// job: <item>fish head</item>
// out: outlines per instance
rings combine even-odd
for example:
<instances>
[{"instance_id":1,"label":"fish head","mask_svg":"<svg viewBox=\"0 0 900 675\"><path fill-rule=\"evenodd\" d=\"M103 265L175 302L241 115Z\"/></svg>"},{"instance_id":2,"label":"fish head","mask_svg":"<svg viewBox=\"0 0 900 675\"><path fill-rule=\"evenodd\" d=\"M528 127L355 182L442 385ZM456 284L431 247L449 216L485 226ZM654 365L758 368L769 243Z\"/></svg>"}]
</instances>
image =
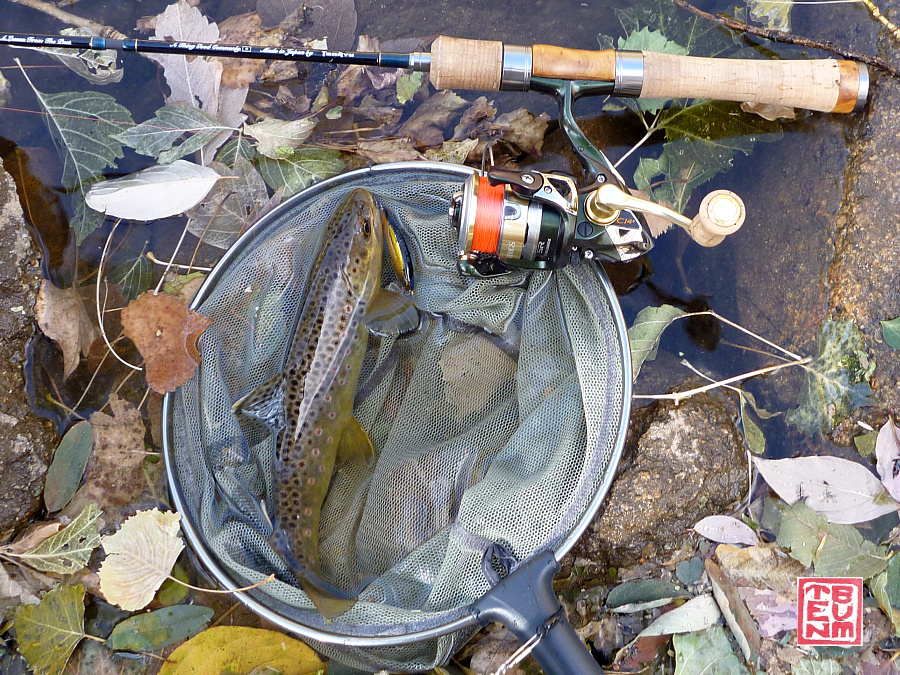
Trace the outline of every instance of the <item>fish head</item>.
<instances>
[{"instance_id":1,"label":"fish head","mask_svg":"<svg viewBox=\"0 0 900 675\"><path fill-rule=\"evenodd\" d=\"M381 267L384 244L384 233L387 226L387 220L383 211L369 191L362 188L357 188L348 193L335 215L339 220L336 238L344 239L347 253L342 262L343 274L348 283L360 297L370 297L381 284Z\"/></svg>"}]
</instances>

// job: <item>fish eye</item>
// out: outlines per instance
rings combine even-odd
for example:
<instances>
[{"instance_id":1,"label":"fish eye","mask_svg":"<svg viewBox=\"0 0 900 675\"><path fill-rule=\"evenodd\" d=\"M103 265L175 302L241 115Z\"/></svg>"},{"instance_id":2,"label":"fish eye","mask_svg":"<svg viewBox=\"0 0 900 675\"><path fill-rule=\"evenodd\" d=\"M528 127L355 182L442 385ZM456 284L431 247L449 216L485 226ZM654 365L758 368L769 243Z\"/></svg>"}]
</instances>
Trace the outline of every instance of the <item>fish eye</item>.
<instances>
[{"instance_id":1,"label":"fish eye","mask_svg":"<svg viewBox=\"0 0 900 675\"><path fill-rule=\"evenodd\" d=\"M365 221L363 227L363 232L365 236L369 236L371 232L371 224L367 221Z\"/></svg>"}]
</instances>

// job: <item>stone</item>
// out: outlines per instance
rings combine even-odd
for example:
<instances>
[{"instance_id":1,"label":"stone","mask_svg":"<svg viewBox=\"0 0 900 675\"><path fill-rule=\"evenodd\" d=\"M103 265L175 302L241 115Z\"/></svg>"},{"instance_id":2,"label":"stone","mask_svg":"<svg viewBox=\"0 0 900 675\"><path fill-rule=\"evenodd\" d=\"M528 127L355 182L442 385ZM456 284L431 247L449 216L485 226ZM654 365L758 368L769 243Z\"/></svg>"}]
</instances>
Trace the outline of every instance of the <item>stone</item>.
<instances>
[{"instance_id":1,"label":"stone","mask_svg":"<svg viewBox=\"0 0 900 675\"><path fill-rule=\"evenodd\" d=\"M558 589L565 588L567 576L572 583L585 587L607 580L605 567L630 567L643 560L662 564L686 543L694 540L690 528L705 516L726 513L732 504L742 498L748 487L746 459L742 436L735 425L733 407L705 392L680 402L659 401L634 412L618 474L600 511L573 550L563 561L563 570L557 581ZM573 564L585 569L571 576Z\"/></svg>"},{"instance_id":2,"label":"stone","mask_svg":"<svg viewBox=\"0 0 900 675\"><path fill-rule=\"evenodd\" d=\"M0 486L0 534L16 528L25 520L35 515L42 505L42 493L45 473L58 438L51 423L32 414L26 394L23 367L26 357L26 345L36 329L33 314L34 303L41 280L39 258L24 220L13 179L0 165L0 334L4 339L0 341Z\"/></svg>"}]
</instances>

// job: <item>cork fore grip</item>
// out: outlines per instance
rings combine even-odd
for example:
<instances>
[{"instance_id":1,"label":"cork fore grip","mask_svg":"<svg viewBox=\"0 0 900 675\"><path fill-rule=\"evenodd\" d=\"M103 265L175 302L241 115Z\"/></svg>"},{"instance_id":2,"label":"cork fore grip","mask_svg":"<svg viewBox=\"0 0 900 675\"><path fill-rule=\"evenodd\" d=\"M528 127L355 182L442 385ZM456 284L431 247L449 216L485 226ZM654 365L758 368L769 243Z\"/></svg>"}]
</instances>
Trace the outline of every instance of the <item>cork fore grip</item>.
<instances>
[{"instance_id":1,"label":"cork fore grip","mask_svg":"<svg viewBox=\"0 0 900 675\"><path fill-rule=\"evenodd\" d=\"M496 41L472 40L440 36L432 43L431 52L430 81L438 89L464 89L490 91L499 90L502 76L503 58L503 42Z\"/></svg>"},{"instance_id":2,"label":"cork fore grip","mask_svg":"<svg viewBox=\"0 0 900 675\"><path fill-rule=\"evenodd\" d=\"M691 57L649 52L643 52L644 76L640 97L645 98L698 98L774 104L825 112L851 112L855 108L860 85L859 68L855 62L830 59L810 60L757 60Z\"/></svg>"}]
</instances>

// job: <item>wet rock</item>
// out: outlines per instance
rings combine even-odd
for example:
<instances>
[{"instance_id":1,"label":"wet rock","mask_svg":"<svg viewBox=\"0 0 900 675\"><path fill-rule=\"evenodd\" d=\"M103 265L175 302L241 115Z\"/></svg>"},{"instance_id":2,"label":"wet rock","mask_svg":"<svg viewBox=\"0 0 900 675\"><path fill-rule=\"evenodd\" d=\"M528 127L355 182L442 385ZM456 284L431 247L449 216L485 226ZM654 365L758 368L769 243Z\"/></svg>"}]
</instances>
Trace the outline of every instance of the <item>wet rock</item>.
<instances>
[{"instance_id":1,"label":"wet rock","mask_svg":"<svg viewBox=\"0 0 900 675\"><path fill-rule=\"evenodd\" d=\"M7 532L40 509L44 478L57 437L50 423L33 415L27 401L23 371L26 345L34 330L33 309L36 293L41 281L38 257L24 222L13 179L0 165L0 334L3 338L0 342L0 486L0 533Z\"/></svg>"},{"instance_id":2,"label":"wet rock","mask_svg":"<svg viewBox=\"0 0 900 675\"><path fill-rule=\"evenodd\" d=\"M589 587L592 581L602 580L606 566L628 567L643 559L663 563L690 537L690 528L703 517L725 512L731 504L742 497L747 487L746 459L742 438L734 423L731 406L708 394L699 394L676 405L670 401L657 402L634 413L622 463L603 507L577 545L564 561L561 578L568 576L573 584ZM569 575L576 564L581 573Z\"/></svg>"},{"instance_id":3,"label":"wet rock","mask_svg":"<svg viewBox=\"0 0 900 675\"><path fill-rule=\"evenodd\" d=\"M900 352L883 343L880 321L900 316L900 248L897 237L897 215L900 211L900 154L897 150L897 139L900 135L900 81L885 76L878 79L868 107L868 119L858 141L854 144L848 169L847 188L843 205L837 219L834 260L829 270L831 289L828 309L836 315L852 319L864 335L868 351L876 358L877 366L872 384L875 395L886 408L900 408ZM887 58L895 62L899 49Z\"/></svg>"}]
</instances>

